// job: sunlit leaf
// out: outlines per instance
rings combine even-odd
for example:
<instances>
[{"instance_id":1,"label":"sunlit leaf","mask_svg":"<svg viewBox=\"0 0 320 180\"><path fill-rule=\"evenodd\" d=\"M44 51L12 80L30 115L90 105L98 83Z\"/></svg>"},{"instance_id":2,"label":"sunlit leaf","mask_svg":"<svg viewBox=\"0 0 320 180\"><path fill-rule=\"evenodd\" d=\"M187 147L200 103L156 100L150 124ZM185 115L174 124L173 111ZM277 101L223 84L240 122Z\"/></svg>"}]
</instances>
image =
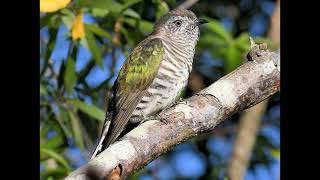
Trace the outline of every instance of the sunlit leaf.
<instances>
[{"instance_id":1,"label":"sunlit leaf","mask_svg":"<svg viewBox=\"0 0 320 180\"><path fill-rule=\"evenodd\" d=\"M67 93L70 94L73 90L74 86L75 86L77 81L77 77L75 69L75 61L70 57L67 61L66 68L64 76L64 82L66 89Z\"/></svg>"},{"instance_id":2,"label":"sunlit leaf","mask_svg":"<svg viewBox=\"0 0 320 180\"><path fill-rule=\"evenodd\" d=\"M123 12L123 16L124 15L135 18L140 19L141 18L140 15L141 14L139 14L135 11L129 8L130 9L127 9Z\"/></svg>"},{"instance_id":3,"label":"sunlit leaf","mask_svg":"<svg viewBox=\"0 0 320 180\"><path fill-rule=\"evenodd\" d=\"M64 23L68 30L71 30L73 23L74 22L76 17L75 16L69 9L63 9L61 12L62 16L61 17L63 23Z\"/></svg>"},{"instance_id":4,"label":"sunlit leaf","mask_svg":"<svg viewBox=\"0 0 320 180\"><path fill-rule=\"evenodd\" d=\"M68 171L71 170L71 169L68 163L64 158L64 157L54 151L50 149L42 148L40 148L40 153L46 154L47 155L54 159L63 165Z\"/></svg>"},{"instance_id":5,"label":"sunlit leaf","mask_svg":"<svg viewBox=\"0 0 320 180\"><path fill-rule=\"evenodd\" d=\"M279 160L280 158L280 149L271 149L271 151L270 151L272 156L277 159Z\"/></svg>"},{"instance_id":6,"label":"sunlit leaf","mask_svg":"<svg viewBox=\"0 0 320 180\"><path fill-rule=\"evenodd\" d=\"M232 44L230 47L229 46L225 55L225 60L226 62L224 68L225 66L225 72L228 73L232 71L236 68L242 64L242 59L240 50L234 45Z\"/></svg>"},{"instance_id":7,"label":"sunlit leaf","mask_svg":"<svg viewBox=\"0 0 320 180\"><path fill-rule=\"evenodd\" d=\"M133 27L137 27L138 25L139 30L144 33L151 33L153 29L153 23L143 20L134 19L134 18L125 17L124 19L124 23L128 24Z\"/></svg>"},{"instance_id":8,"label":"sunlit leaf","mask_svg":"<svg viewBox=\"0 0 320 180\"><path fill-rule=\"evenodd\" d=\"M112 38L110 34L106 31L101 28L96 24L86 24L86 27L93 33L102 37L106 38L110 40L112 40Z\"/></svg>"},{"instance_id":9,"label":"sunlit leaf","mask_svg":"<svg viewBox=\"0 0 320 180\"><path fill-rule=\"evenodd\" d=\"M75 99L73 100L68 100L69 103L73 105L77 108L78 108L85 113L98 120L103 121L104 121L105 117L105 112L103 111L99 108L93 105L89 105L79 100Z\"/></svg>"},{"instance_id":10,"label":"sunlit leaf","mask_svg":"<svg viewBox=\"0 0 320 180\"><path fill-rule=\"evenodd\" d=\"M97 44L96 40L94 36L90 30L87 26L87 23L85 26L85 30L86 38L90 52L91 52L94 60L95 60L96 64L100 66L102 68L103 68L102 55L102 54Z\"/></svg>"},{"instance_id":11,"label":"sunlit leaf","mask_svg":"<svg viewBox=\"0 0 320 180\"><path fill-rule=\"evenodd\" d=\"M166 2L162 0L153 0L156 5L156 17L157 21L159 19L165 14L169 11L169 8Z\"/></svg>"},{"instance_id":12,"label":"sunlit leaf","mask_svg":"<svg viewBox=\"0 0 320 180\"><path fill-rule=\"evenodd\" d=\"M80 124L80 120L78 118L74 113L73 111L68 111L69 118L71 123L71 126L73 134L74 139L77 146L79 146L80 149L83 149L84 147L84 145L82 133Z\"/></svg>"},{"instance_id":13,"label":"sunlit leaf","mask_svg":"<svg viewBox=\"0 0 320 180\"><path fill-rule=\"evenodd\" d=\"M66 7L71 1L72 0L40 0L40 12L44 12L45 13L50 12L54 12L61 9Z\"/></svg>"},{"instance_id":14,"label":"sunlit leaf","mask_svg":"<svg viewBox=\"0 0 320 180\"><path fill-rule=\"evenodd\" d=\"M44 85L40 84L40 94L47 94L47 89Z\"/></svg>"},{"instance_id":15,"label":"sunlit leaf","mask_svg":"<svg viewBox=\"0 0 320 180\"><path fill-rule=\"evenodd\" d=\"M214 33L222 38L223 38L226 43L230 43L232 40L232 35L220 24L222 23L220 23L216 20L209 18L205 18L210 21L209 22L206 26L207 26L208 30L210 30Z\"/></svg>"},{"instance_id":16,"label":"sunlit leaf","mask_svg":"<svg viewBox=\"0 0 320 180\"><path fill-rule=\"evenodd\" d=\"M234 39L234 44L240 49L244 51L248 51L250 47L249 36L249 34L245 32L245 33L240 34L237 38Z\"/></svg>"},{"instance_id":17,"label":"sunlit leaf","mask_svg":"<svg viewBox=\"0 0 320 180\"><path fill-rule=\"evenodd\" d=\"M129 7L142 1L143 0L125 0L125 2L123 6L124 9Z\"/></svg>"},{"instance_id":18,"label":"sunlit leaf","mask_svg":"<svg viewBox=\"0 0 320 180\"><path fill-rule=\"evenodd\" d=\"M84 37L85 37L84 27L83 18L83 14L81 13L77 15L73 23L71 31L72 38L73 40L82 39Z\"/></svg>"},{"instance_id":19,"label":"sunlit leaf","mask_svg":"<svg viewBox=\"0 0 320 180\"><path fill-rule=\"evenodd\" d=\"M98 8L92 8L92 15L95 17L104 17L109 14L110 10L106 9Z\"/></svg>"}]
</instances>

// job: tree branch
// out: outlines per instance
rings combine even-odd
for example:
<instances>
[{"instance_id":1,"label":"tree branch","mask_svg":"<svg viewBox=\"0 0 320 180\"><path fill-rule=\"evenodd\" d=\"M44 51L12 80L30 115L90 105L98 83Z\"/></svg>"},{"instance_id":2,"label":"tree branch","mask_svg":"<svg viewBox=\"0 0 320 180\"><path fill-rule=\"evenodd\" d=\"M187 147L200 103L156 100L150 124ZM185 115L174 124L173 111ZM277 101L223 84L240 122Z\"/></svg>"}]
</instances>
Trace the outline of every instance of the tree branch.
<instances>
[{"instance_id":1,"label":"tree branch","mask_svg":"<svg viewBox=\"0 0 320 180\"><path fill-rule=\"evenodd\" d=\"M106 149L95 158L69 175L65 180L83 180L110 179L110 175L116 171L123 178L127 177L136 171L142 168L148 163L167 152L175 146L193 137L205 132L212 131L216 125L228 117L237 112L241 111L258 103L269 97L280 90L280 50L273 52L269 52L265 46L252 43L252 48L248 55L249 61L203 90L196 95L161 112L160 115L167 123L154 120L147 121L134 129L118 141L113 144Z\"/></svg>"},{"instance_id":2,"label":"tree branch","mask_svg":"<svg viewBox=\"0 0 320 180\"><path fill-rule=\"evenodd\" d=\"M198 0L187 0L185 1L177 7L180 9L188 9L193 6L196 2L200 1Z\"/></svg>"}]
</instances>

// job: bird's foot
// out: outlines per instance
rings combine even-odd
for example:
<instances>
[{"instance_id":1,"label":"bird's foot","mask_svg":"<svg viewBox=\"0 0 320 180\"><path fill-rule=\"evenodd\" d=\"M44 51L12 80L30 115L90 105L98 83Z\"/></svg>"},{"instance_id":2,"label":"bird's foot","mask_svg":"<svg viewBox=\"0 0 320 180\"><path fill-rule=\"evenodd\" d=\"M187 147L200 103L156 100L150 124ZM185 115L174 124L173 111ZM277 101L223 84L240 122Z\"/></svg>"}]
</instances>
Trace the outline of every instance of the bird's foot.
<instances>
[{"instance_id":1,"label":"bird's foot","mask_svg":"<svg viewBox=\"0 0 320 180\"><path fill-rule=\"evenodd\" d=\"M173 102L172 105L168 108L170 108L176 105L181 104L187 105L187 101L186 101L182 98L178 98L180 99L175 100L174 104Z\"/></svg>"},{"instance_id":2,"label":"bird's foot","mask_svg":"<svg viewBox=\"0 0 320 180\"><path fill-rule=\"evenodd\" d=\"M151 120L155 120L160 121L165 124L167 124L167 123L166 119L161 116L162 115L156 114L148 117L144 117L142 121L139 123L141 124L147 121Z\"/></svg>"}]
</instances>

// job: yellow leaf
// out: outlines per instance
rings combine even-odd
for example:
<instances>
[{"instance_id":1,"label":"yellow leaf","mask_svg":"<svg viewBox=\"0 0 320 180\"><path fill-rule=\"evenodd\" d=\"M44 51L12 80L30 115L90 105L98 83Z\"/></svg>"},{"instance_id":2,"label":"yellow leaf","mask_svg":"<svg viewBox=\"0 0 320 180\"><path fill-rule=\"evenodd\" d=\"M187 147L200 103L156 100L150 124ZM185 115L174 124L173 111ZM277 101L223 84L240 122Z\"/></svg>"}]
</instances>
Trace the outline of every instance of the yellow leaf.
<instances>
[{"instance_id":1,"label":"yellow leaf","mask_svg":"<svg viewBox=\"0 0 320 180\"><path fill-rule=\"evenodd\" d=\"M81 13L78 15L77 15L74 22L71 30L72 38L74 40L80 39L84 37L85 35L84 28L83 19L82 21L83 14Z\"/></svg>"},{"instance_id":2,"label":"yellow leaf","mask_svg":"<svg viewBox=\"0 0 320 180\"><path fill-rule=\"evenodd\" d=\"M46 13L47 12L54 12L61 9L66 7L70 2L72 0L40 0L40 12Z\"/></svg>"},{"instance_id":3,"label":"yellow leaf","mask_svg":"<svg viewBox=\"0 0 320 180\"><path fill-rule=\"evenodd\" d=\"M279 159L280 159L280 150L278 149L271 149L271 153L274 158Z\"/></svg>"}]
</instances>

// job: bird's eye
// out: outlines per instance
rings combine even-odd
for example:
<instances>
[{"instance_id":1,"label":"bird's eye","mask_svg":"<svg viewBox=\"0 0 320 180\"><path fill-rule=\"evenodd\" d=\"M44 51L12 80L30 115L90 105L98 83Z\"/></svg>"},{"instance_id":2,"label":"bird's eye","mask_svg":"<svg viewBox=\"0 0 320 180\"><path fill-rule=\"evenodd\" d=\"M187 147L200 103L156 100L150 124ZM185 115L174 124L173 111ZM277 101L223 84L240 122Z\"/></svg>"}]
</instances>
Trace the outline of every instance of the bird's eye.
<instances>
[{"instance_id":1,"label":"bird's eye","mask_svg":"<svg viewBox=\"0 0 320 180\"><path fill-rule=\"evenodd\" d=\"M182 24L181 20L177 20L175 22L174 20L174 24L177 26L180 26Z\"/></svg>"}]
</instances>

